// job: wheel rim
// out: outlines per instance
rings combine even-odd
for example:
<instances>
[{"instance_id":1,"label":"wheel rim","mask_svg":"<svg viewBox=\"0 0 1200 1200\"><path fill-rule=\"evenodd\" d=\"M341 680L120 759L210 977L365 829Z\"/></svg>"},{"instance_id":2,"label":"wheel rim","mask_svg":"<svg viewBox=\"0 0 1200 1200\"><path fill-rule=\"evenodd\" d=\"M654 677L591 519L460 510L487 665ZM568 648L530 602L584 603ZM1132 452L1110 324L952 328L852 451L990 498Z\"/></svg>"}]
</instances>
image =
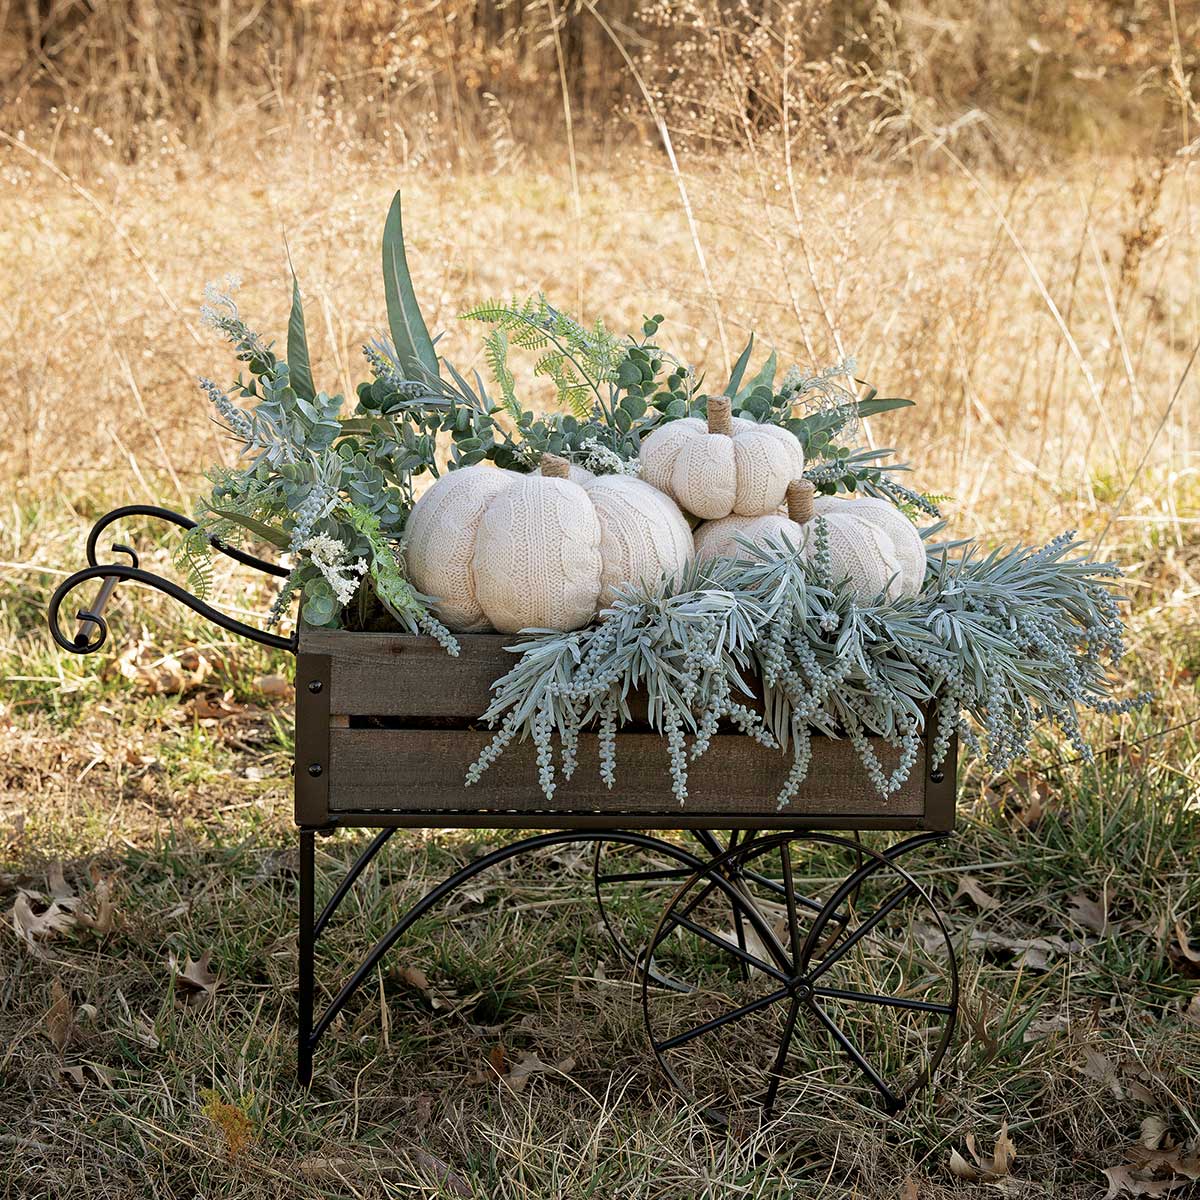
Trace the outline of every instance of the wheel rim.
<instances>
[{"instance_id":1,"label":"wheel rim","mask_svg":"<svg viewBox=\"0 0 1200 1200\"><path fill-rule=\"evenodd\" d=\"M851 1094L895 1112L932 1079L951 1042L958 1001L957 968L949 932L928 893L895 859L916 844L905 844L883 854L831 834L779 834L740 844L695 872L672 896L646 945L657 974L693 980L689 994L664 994L645 971L642 980L643 1015L655 1056L675 1088L717 1123L764 1113L785 1116ZM737 912L750 935L745 945L718 935L712 915L714 897ZM823 903L813 903L813 878L799 879L795 871L801 846L830 873L819 888ZM771 907L755 878L775 879L784 886L784 904Z\"/></svg>"}]
</instances>

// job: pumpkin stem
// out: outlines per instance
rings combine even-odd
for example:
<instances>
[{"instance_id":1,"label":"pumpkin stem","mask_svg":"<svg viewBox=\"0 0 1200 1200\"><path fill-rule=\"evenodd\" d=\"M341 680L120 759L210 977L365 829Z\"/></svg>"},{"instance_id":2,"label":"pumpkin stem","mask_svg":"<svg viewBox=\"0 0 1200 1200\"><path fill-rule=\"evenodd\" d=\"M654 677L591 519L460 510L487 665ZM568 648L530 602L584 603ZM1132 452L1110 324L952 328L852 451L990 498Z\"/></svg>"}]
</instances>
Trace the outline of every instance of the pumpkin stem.
<instances>
[{"instance_id":1,"label":"pumpkin stem","mask_svg":"<svg viewBox=\"0 0 1200 1200\"><path fill-rule=\"evenodd\" d=\"M732 436L732 408L731 399L724 395L707 397L707 423L709 433Z\"/></svg>"},{"instance_id":2,"label":"pumpkin stem","mask_svg":"<svg viewBox=\"0 0 1200 1200\"><path fill-rule=\"evenodd\" d=\"M542 476L552 478L568 478L570 465L566 458L547 452L542 455L540 465Z\"/></svg>"},{"instance_id":3,"label":"pumpkin stem","mask_svg":"<svg viewBox=\"0 0 1200 1200\"><path fill-rule=\"evenodd\" d=\"M815 492L815 486L810 480L800 479L787 484L786 499L788 515L791 520L799 524L805 524L813 518L814 514L813 500Z\"/></svg>"}]
</instances>

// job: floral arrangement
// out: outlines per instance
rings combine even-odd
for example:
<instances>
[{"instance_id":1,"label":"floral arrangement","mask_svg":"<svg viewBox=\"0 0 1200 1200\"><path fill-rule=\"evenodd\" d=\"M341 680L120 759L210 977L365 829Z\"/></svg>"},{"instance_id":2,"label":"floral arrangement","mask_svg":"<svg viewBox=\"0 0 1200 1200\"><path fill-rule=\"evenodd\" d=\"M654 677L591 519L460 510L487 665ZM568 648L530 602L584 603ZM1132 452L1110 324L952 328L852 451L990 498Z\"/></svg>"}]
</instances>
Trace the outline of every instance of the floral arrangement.
<instances>
[{"instance_id":1,"label":"floral arrangement","mask_svg":"<svg viewBox=\"0 0 1200 1200\"><path fill-rule=\"evenodd\" d=\"M821 371L779 370L774 352L752 374L753 336L718 393L707 391L701 374L659 344L662 315L646 316L639 333L621 336L555 309L544 297L482 303L461 316L481 326L491 385L439 356L420 312L408 272L398 194L385 222L382 254L389 329L362 350L372 378L358 385L356 404L315 389L300 291L294 276L285 358L244 322L233 296L235 281L207 289L203 317L232 343L244 371L229 389L201 380L219 420L240 445L244 465L214 473L178 559L201 595L208 585L211 542L265 541L290 555L291 570L272 610L277 621L298 598L302 620L312 625L425 633L457 655L457 630L477 628L416 584L405 550L424 475L435 482L427 497L485 463L488 485L515 476L627 477L673 508L685 491L678 464L688 437L740 436L776 462L803 464L788 488L787 518L776 490L756 509L731 499L709 512L709 533L730 522L717 553L690 552L681 569L611 582L584 620L559 627L522 629L514 667L497 683L485 718L497 732L468 775L475 783L509 743L533 739L546 798L574 772L580 731L598 729L603 780L615 783L618 730L631 720L630 698L645 696L650 724L668 743L674 795L686 802L688 770L724 723L793 758L778 804L786 807L807 774L813 733L848 738L882 797L903 786L932 713L932 766L944 759L955 729L999 771L1026 752L1038 722L1051 722L1085 756L1078 711L1124 712L1147 698L1115 699L1111 670L1124 652L1113 565L1087 560L1067 533L1044 547L984 551L974 544L934 542L942 527L936 500L901 484L891 451L858 446L861 418L912 404L879 395L854 378L852 359ZM864 495L877 505L861 519L921 521L914 577L901 589L894 578L856 584L840 521ZM511 361L520 352L554 397L543 412L527 406ZM880 762L872 738L895 748L890 770ZM693 455L704 474L708 450Z\"/></svg>"}]
</instances>

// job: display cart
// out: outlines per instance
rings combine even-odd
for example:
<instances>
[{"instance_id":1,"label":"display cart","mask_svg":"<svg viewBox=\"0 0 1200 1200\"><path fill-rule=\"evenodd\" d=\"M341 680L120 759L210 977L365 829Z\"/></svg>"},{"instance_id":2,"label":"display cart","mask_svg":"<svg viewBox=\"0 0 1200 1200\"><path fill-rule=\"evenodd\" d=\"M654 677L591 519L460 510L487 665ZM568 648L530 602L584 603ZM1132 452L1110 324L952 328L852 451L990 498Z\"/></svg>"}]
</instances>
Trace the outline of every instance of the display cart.
<instances>
[{"instance_id":1,"label":"display cart","mask_svg":"<svg viewBox=\"0 0 1200 1200\"><path fill-rule=\"evenodd\" d=\"M49 604L50 627L57 644L74 653L94 654L109 637L104 613L117 585L132 581L163 591L222 629L296 656L295 819L299 830L298 1079L310 1083L315 1049L352 996L411 927L473 877L511 859L567 843L589 843L596 903L615 951L636 975L649 1044L672 1085L717 1122L748 1106L768 1112L805 1104L815 1091L860 1086L892 1113L931 1081L953 1037L958 1001L957 967L950 935L912 856L954 825L956 745L936 769L928 765L929 733L905 784L881 799L846 739L815 736L807 780L782 812L775 800L792 758L735 731L722 731L690 771L686 806L671 796L666 741L644 724L619 733L619 783L610 792L597 776L597 736L581 736L576 770L547 803L540 787L533 745L512 745L473 788L463 779L492 734L478 725L494 682L511 667L510 636L463 634L458 658L425 637L309 628L284 637L230 617L169 580L141 568L135 550L116 542L111 552L129 561L100 562L96 551L104 531L123 518L158 518L188 530L195 523L167 509L137 504L116 509L97 521L87 540L87 566L61 583ZM316 946L340 906L397 829L468 828L522 831L522 835L451 873L402 915L347 977L321 992L323 1005L317 1012ZM354 827L378 831L322 906L315 895L315 837ZM100 584L93 603L75 612L75 631L63 632L59 613L68 595L91 580ZM287 569L215 541L215 548L245 566L282 578ZM880 850L862 843L863 830L909 835ZM875 749L885 763L891 751L880 742Z\"/></svg>"}]
</instances>

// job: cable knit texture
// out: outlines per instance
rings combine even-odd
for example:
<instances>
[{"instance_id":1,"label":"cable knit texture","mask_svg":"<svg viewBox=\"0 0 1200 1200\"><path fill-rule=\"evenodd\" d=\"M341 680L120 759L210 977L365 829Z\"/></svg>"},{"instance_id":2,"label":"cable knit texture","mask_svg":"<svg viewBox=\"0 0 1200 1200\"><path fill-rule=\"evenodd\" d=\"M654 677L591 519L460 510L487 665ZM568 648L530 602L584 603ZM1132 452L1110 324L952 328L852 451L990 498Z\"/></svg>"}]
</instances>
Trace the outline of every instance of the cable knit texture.
<instances>
[{"instance_id":1,"label":"cable knit texture","mask_svg":"<svg viewBox=\"0 0 1200 1200\"><path fill-rule=\"evenodd\" d=\"M804 456L797 438L780 427L733 418L731 435L710 432L706 423L693 417L667 423L653 432L641 443L642 478L674 498L687 512L711 521L731 515L758 516L773 512L783 500L788 483L803 474Z\"/></svg>"},{"instance_id":2,"label":"cable knit texture","mask_svg":"<svg viewBox=\"0 0 1200 1200\"><path fill-rule=\"evenodd\" d=\"M815 497L812 502L814 517L825 518L834 581L849 580L854 596L862 603L870 603L886 592L887 600L918 594L924 581L926 557L924 544L916 527L892 503L876 498L841 499L836 497ZM695 554L702 559L718 557L746 558L746 549L736 541L738 536L754 544L781 544L783 537L806 557L815 552L814 524L798 524L780 511L751 519L736 514L700 525L694 532Z\"/></svg>"},{"instance_id":3,"label":"cable knit texture","mask_svg":"<svg viewBox=\"0 0 1200 1200\"><path fill-rule=\"evenodd\" d=\"M763 516L746 517L735 514L702 525L694 532L695 554L700 559L720 557L748 558L747 549L737 541L738 537L757 545L768 543L781 546L785 538L793 548L800 549L805 543L805 531L803 526L778 513L771 513Z\"/></svg>"},{"instance_id":4,"label":"cable knit texture","mask_svg":"<svg viewBox=\"0 0 1200 1200\"><path fill-rule=\"evenodd\" d=\"M476 596L473 565L478 530L488 504L509 487L517 477L481 464L452 471L438 479L418 500L407 521L405 558L410 578L419 591L435 599L437 616L448 628L460 632L477 632L490 629L490 622Z\"/></svg>"},{"instance_id":5,"label":"cable knit texture","mask_svg":"<svg viewBox=\"0 0 1200 1200\"><path fill-rule=\"evenodd\" d=\"M599 606L603 608L612 603L616 587L624 583L654 583L665 575L675 575L685 567L693 552L693 540L689 525L677 506L669 497L643 481L631 477L610 475L596 478L586 489L600 523L602 564Z\"/></svg>"},{"instance_id":6,"label":"cable knit texture","mask_svg":"<svg viewBox=\"0 0 1200 1200\"><path fill-rule=\"evenodd\" d=\"M435 612L451 630L515 632L524 628L576 629L588 624L621 583L651 582L682 570L693 552L691 531L681 511L665 494L630 476L589 477L585 487L569 479L512 473L483 464L449 472L420 497L409 516L406 558L413 584L435 600Z\"/></svg>"},{"instance_id":7,"label":"cable knit texture","mask_svg":"<svg viewBox=\"0 0 1200 1200\"><path fill-rule=\"evenodd\" d=\"M835 578L848 578L856 598L863 603L870 603L884 593L889 600L916 595L923 584L926 560L925 547L918 530L907 517L888 501L876 498L840 499L836 497L817 497L814 501L814 515L825 518L829 534L830 552ZM813 541L811 523L807 528L809 548Z\"/></svg>"},{"instance_id":8,"label":"cable knit texture","mask_svg":"<svg viewBox=\"0 0 1200 1200\"><path fill-rule=\"evenodd\" d=\"M600 591L600 524L585 491L577 484L564 479L522 476L490 502L480 526L474 557L475 590L478 601L496 630L507 633L527 628L577 629L587 624L595 613Z\"/></svg>"}]
</instances>

